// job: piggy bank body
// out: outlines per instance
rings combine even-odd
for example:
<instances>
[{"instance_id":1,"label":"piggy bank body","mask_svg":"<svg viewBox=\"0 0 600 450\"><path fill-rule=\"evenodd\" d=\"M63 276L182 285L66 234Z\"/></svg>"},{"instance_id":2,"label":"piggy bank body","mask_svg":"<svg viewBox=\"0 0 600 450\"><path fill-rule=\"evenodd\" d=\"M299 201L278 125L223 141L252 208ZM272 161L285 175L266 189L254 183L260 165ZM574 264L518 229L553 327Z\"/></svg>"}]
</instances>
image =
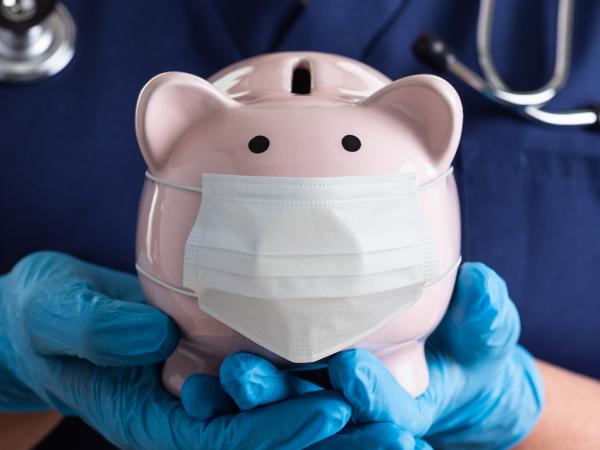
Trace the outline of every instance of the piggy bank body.
<instances>
[{"instance_id":1,"label":"piggy bank body","mask_svg":"<svg viewBox=\"0 0 600 450\"><path fill-rule=\"evenodd\" d=\"M142 153L148 165L149 178L145 181L139 210L136 255L141 284L148 301L172 317L183 332L177 351L165 363L163 377L166 387L176 395L189 373L217 374L221 361L232 352L248 351L265 357L281 367L295 368L294 363L270 351L201 309L195 296L183 287L184 256L186 244L202 203L202 173L269 177L338 177L387 175L408 172L416 174L418 184L422 186L433 180L439 180L419 193L419 205L436 247L440 278L420 294L418 301L351 345L373 351L409 392L416 396L428 386L428 376L423 343L443 317L450 299L460 258L460 220L458 196L453 175L447 175L457 147L462 124L462 110L456 91L442 79L428 75L409 76L394 82L375 70L359 62L340 56L309 52L291 52L270 54L242 61L219 72L207 81L185 73L166 73L153 78L140 93L136 119L136 130ZM196 191L180 186L197 187Z\"/></svg>"}]
</instances>

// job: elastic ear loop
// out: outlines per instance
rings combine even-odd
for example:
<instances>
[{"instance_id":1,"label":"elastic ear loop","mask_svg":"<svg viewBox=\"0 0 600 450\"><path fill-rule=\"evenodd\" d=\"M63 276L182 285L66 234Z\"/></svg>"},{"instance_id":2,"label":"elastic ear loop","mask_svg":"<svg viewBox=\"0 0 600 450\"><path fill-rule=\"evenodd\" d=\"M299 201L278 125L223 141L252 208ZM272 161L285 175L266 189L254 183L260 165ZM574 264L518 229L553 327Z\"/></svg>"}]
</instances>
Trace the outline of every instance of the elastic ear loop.
<instances>
[{"instance_id":1,"label":"elastic ear loop","mask_svg":"<svg viewBox=\"0 0 600 450\"><path fill-rule=\"evenodd\" d=\"M155 182L156 183L164 185L168 187L195 192L202 193L202 188L183 184L174 183L161 178L157 177L146 170L145 177Z\"/></svg>"},{"instance_id":2,"label":"elastic ear loop","mask_svg":"<svg viewBox=\"0 0 600 450\"><path fill-rule=\"evenodd\" d=\"M190 290L179 288L168 283L151 274L143 269L136 261L135 266L137 272L158 285L179 294L189 296L196 299L196 296L194 292Z\"/></svg>"},{"instance_id":3,"label":"elastic ear loop","mask_svg":"<svg viewBox=\"0 0 600 450\"><path fill-rule=\"evenodd\" d=\"M146 271L136 262L135 266L138 273L159 285L173 292L195 298L196 296L193 291L176 287L162 280ZM171 182L155 176L146 170L145 177L157 183L169 187L193 192L202 193L202 188L198 187ZM418 191L427 189L439 183L453 173L453 166L450 166L447 170L435 178L427 182L417 186ZM428 288L440 281L459 266L462 260L460 255L458 259L446 272L430 283L425 284L424 289Z\"/></svg>"},{"instance_id":4,"label":"elastic ear loop","mask_svg":"<svg viewBox=\"0 0 600 450\"><path fill-rule=\"evenodd\" d=\"M452 174L454 170L453 166L450 166L446 171L431 180L417 186L417 191L425 190L435 185L436 185L447 178L448 176Z\"/></svg>"},{"instance_id":5,"label":"elastic ear loop","mask_svg":"<svg viewBox=\"0 0 600 450\"><path fill-rule=\"evenodd\" d=\"M172 188L194 192L201 193L203 192L202 188L194 186L183 184L175 183L156 176L147 171L146 170L145 176L156 183L164 185ZM417 186L417 190L424 190L429 188L437 184L448 177L449 175L453 173L453 166L450 166L447 170L438 176L433 179L422 184Z\"/></svg>"},{"instance_id":6,"label":"elastic ear loop","mask_svg":"<svg viewBox=\"0 0 600 450\"><path fill-rule=\"evenodd\" d=\"M173 292L196 299L196 295L191 291L176 287L157 278L141 268L137 262L135 265L137 272L155 283ZM328 361L330 357L326 358L312 363L299 364L282 370L286 372L293 372L314 371L326 369L328 366ZM460 266L463 257L459 256L458 260L443 274L434 281L427 284L426 283L423 289L426 290L430 288L438 282L442 280Z\"/></svg>"},{"instance_id":7,"label":"elastic ear loop","mask_svg":"<svg viewBox=\"0 0 600 450\"><path fill-rule=\"evenodd\" d=\"M196 296L194 292L190 290L179 288L168 283L162 280L146 271L136 262L135 265L137 272L142 275L157 284L173 292L191 297L196 299ZM462 260L462 256L459 256L456 262L447 270L435 280L424 285L424 289L428 289L434 285L442 280L460 266Z\"/></svg>"}]
</instances>

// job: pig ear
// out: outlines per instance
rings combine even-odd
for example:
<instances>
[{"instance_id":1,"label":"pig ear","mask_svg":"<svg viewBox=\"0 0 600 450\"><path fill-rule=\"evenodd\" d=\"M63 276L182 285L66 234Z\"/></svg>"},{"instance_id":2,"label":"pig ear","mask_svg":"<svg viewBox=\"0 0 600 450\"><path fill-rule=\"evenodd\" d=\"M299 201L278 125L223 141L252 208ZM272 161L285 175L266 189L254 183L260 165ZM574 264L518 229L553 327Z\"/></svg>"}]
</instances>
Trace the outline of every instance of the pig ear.
<instances>
[{"instance_id":1,"label":"pig ear","mask_svg":"<svg viewBox=\"0 0 600 450\"><path fill-rule=\"evenodd\" d=\"M384 87L366 99L362 103L398 117L403 122L410 121L415 127L416 132L420 134L428 148L430 160L440 171L449 167L456 152L461 134L463 115L460 99L454 88L447 82L441 78L433 75L416 75L400 79Z\"/></svg>"},{"instance_id":2,"label":"pig ear","mask_svg":"<svg viewBox=\"0 0 600 450\"><path fill-rule=\"evenodd\" d=\"M195 123L212 114L228 108L238 106L237 102L226 96L205 80L190 74L179 72L167 72L152 78L143 88L138 99L136 111L136 134L141 151L146 162L151 171L158 169L166 162L180 137Z\"/></svg>"}]
</instances>

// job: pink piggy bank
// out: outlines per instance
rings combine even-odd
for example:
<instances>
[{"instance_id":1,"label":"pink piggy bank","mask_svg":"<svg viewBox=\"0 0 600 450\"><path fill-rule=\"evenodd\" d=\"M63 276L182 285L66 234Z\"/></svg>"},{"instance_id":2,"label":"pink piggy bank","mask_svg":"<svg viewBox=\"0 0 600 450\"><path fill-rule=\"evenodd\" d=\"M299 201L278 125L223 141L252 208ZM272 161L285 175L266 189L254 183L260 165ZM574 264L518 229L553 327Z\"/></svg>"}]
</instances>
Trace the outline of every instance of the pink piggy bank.
<instances>
[{"instance_id":1,"label":"pink piggy bank","mask_svg":"<svg viewBox=\"0 0 600 450\"><path fill-rule=\"evenodd\" d=\"M444 79L430 75L414 75L394 81L360 62L340 56L311 52L291 52L252 57L224 69L207 80L185 73L165 73L152 78L140 93L136 114L136 134L148 171L140 203L136 249L138 274L147 300L173 318L183 332L179 346L164 366L163 381L176 396L189 373L218 374L220 363L229 353L245 351L261 355L281 367L293 369L325 363L328 356L345 348L367 348L380 358L405 389L415 396L425 391L429 381L423 343L443 317L450 299L460 261L460 217L457 190L451 167L462 128L462 107L457 93Z\"/></svg>"}]
</instances>

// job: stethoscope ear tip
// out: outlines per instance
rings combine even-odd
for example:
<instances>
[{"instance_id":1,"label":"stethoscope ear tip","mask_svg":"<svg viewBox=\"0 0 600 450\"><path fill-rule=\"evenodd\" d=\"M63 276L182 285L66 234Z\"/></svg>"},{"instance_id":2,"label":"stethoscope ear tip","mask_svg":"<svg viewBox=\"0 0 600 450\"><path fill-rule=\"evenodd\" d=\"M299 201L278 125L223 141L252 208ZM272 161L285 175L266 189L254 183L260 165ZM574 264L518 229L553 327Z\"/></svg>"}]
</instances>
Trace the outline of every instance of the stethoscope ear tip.
<instances>
[{"instance_id":1,"label":"stethoscope ear tip","mask_svg":"<svg viewBox=\"0 0 600 450\"><path fill-rule=\"evenodd\" d=\"M412 50L418 60L429 67L438 71L447 70L472 88L494 102L508 107L523 117L545 124L563 126L581 126L594 131L600 131L600 105L593 105L585 109L555 112L543 110L544 106L556 95L563 86L567 79L571 48L573 0L561 0L558 7L556 53L554 74L551 80L539 89L525 92L511 90L501 78L494 65L490 48L493 18L493 1L480 1L480 12L477 24L477 40L478 58L483 77L460 61L446 42L438 36L429 32L421 34L413 44Z\"/></svg>"},{"instance_id":2,"label":"stethoscope ear tip","mask_svg":"<svg viewBox=\"0 0 600 450\"><path fill-rule=\"evenodd\" d=\"M453 56L453 51L444 40L434 33L427 32L420 35L414 42L412 47L413 53L418 60L433 69L438 71L442 71L447 69L449 59Z\"/></svg>"},{"instance_id":3,"label":"stethoscope ear tip","mask_svg":"<svg viewBox=\"0 0 600 450\"><path fill-rule=\"evenodd\" d=\"M596 114L596 121L588 126L587 129L591 131L600 132L600 104L593 104L586 108Z\"/></svg>"}]
</instances>

